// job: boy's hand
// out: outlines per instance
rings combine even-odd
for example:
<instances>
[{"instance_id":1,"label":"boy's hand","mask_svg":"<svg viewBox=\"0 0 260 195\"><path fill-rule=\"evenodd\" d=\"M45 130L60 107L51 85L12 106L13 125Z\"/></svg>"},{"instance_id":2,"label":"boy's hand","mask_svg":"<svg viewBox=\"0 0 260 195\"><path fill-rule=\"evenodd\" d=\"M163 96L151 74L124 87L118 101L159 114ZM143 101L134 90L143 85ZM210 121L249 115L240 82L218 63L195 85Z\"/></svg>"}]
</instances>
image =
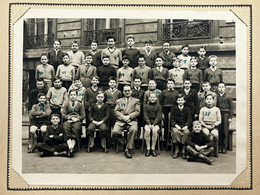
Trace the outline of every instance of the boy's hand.
<instances>
[{"instance_id":1,"label":"boy's hand","mask_svg":"<svg viewBox=\"0 0 260 195\"><path fill-rule=\"evenodd\" d=\"M149 125L149 129L152 129L152 125L150 123Z\"/></svg>"},{"instance_id":2,"label":"boy's hand","mask_svg":"<svg viewBox=\"0 0 260 195\"><path fill-rule=\"evenodd\" d=\"M228 122L231 123L232 119L228 119Z\"/></svg>"},{"instance_id":3,"label":"boy's hand","mask_svg":"<svg viewBox=\"0 0 260 195\"><path fill-rule=\"evenodd\" d=\"M187 130L188 128L188 126L185 126L181 129L183 130Z\"/></svg>"},{"instance_id":4,"label":"boy's hand","mask_svg":"<svg viewBox=\"0 0 260 195\"><path fill-rule=\"evenodd\" d=\"M194 118L198 118L198 115L196 114L195 113Z\"/></svg>"},{"instance_id":5,"label":"boy's hand","mask_svg":"<svg viewBox=\"0 0 260 195\"><path fill-rule=\"evenodd\" d=\"M60 133L59 136L63 136L63 133Z\"/></svg>"},{"instance_id":6,"label":"boy's hand","mask_svg":"<svg viewBox=\"0 0 260 195\"><path fill-rule=\"evenodd\" d=\"M49 138L53 138L54 136L53 135L49 135Z\"/></svg>"},{"instance_id":7,"label":"boy's hand","mask_svg":"<svg viewBox=\"0 0 260 195\"><path fill-rule=\"evenodd\" d=\"M195 145L196 150L199 151L201 150L201 147L197 145Z\"/></svg>"},{"instance_id":8,"label":"boy's hand","mask_svg":"<svg viewBox=\"0 0 260 195\"><path fill-rule=\"evenodd\" d=\"M178 125L176 123L175 127L180 130L183 129Z\"/></svg>"}]
</instances>

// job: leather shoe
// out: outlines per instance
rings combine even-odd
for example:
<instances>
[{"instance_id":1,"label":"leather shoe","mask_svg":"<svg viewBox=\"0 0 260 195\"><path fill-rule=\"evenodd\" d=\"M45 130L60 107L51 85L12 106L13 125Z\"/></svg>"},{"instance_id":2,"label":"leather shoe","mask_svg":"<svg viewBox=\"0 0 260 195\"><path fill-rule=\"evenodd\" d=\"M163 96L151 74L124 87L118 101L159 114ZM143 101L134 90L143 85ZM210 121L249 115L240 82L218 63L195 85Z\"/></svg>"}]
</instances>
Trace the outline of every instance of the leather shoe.
<instances>
[{"instance_id":1,"label":"leather shoe","mask_svg":"<svg viewBox=\"0 0 260 195\"><path fill-rule=\"evenodd\" d=\"M155 150L152 150L152 155L153 157L157 157L157 154Z\"/></svg>"},{"instance_id":2,"label":"leather shoe","mask_svg":"<svg viewBox=\"0 0 260 195\"><path fill-rule=\"evenodd\" d=\"M109 153L109 150L104 148L103 149L104 154L105 153Z\"/></svg>"},{"instance_id":3,"label":"leather shoe","mask_svg":"<svg viewBox=\"0 0 260 195\"><path fill-rule=\"evenodd\" d=\"M178 157L178 155L177 154L173 154L172 157L172 158L177 159Z\"/></svg>"},{"instance_id":4,"label":"leather shoe","mask_svg":"<svg viewBox=\"0 0 260 195\"><path fill-rule=\"evenodd\" d=\"M204 160L207 164L211 165L213 161L206 156L204 156Z\"/></svg>"},{"instance_id":5,"label":"leather shoe","mask_svg":"<svg viewBox=\"0 0 260 195\"><path fill-rule=\"evenodd\" d=\"M150 155L150 150L146 150L145 157L149 157Z\"/></svg>"},{"instance_id":6,"label":"leather shoe","mask_svg":"<svg viewBox=\"0 0 260 195\"><path fill-rule=\"evenodd\" d=\"M221 153L226 154L227 154L227 152L226 148L223 148L223 152Z\"/></svg>"},{"instance_id":7,"label":"leather shoe","mask_svg":"<svg viewBox=\"0 0 260 195\"><path fill-rule=\"evenodd\" d=\"M128 158L132 158L132 156L130 152L129 151L125 151L125 157Z\"/></svg>"},{"instance_id":8,"label":"leather shoe","mask_svg":"<svg viewBox=\"0 0 260 195\"><path fill-rule=\"evenodd\" d=\"M191 156L188 156L187 159L187 161L192 162L190 161L195 161L196 159Z\"/></svg>"},{"instance_id":9,"label":"leather shoe","mask_svg":"<svg viewBox=\"0 0 260 195\"><path fill-rule=\"evenodd\" d=\"M186 155L184 154L182 154L182 159L186 159Z\"/></svg>"}]
</instances>

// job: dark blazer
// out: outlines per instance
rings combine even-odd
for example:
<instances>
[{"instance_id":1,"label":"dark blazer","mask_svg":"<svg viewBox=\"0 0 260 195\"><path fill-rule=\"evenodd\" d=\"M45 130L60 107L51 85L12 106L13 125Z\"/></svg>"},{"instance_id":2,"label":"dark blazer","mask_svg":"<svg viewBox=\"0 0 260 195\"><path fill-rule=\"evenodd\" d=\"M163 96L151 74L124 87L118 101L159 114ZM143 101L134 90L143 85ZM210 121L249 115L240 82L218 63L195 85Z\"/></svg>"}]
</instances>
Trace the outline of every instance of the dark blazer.
<instances>
[{"instance_id":1,"label":"dark blazer","mask_svg":"<svg viewBox=\"0 0 260 195\"><path fill-rule=\"evenodd\" d=\"M60 49L58 52L56 56L56 53L53 48L48 54L49 64L53 65L53 66L55 70L56 73L57 67L61 64L63 64L62 57L62 56L64 52L63 53Z\"/></svg>"},{"instance_id":2,"label":"dark blazer","mask_svg":"<svg viewBox=\"0 0 260 195\"><path fill-rule=\"evenodd\" d=\"M198 97L197 93L195 89L190 89L189 93L188 94L187 96L185 92L184 93L184 89L181 89L180 93L184 95L186 101L184 105L184 106L189 108L192 115L197 114L199 114L199 104Z\"/></svg>"},{"instance_id":3,"label":"dark blazer","mask_svg":"<svg viewBox=\"0 0 260 195\"><path fill-rule=\"evenodd\" d=\"M192 121L191 114L189 110L190 109L184 106L182 111L181 112L178 106L173 106L171 109L170 122L171 120L171 127L174 127L176 124L180 126L181 127L188 126L190 129Z\"/></svg>"}]
</instances>

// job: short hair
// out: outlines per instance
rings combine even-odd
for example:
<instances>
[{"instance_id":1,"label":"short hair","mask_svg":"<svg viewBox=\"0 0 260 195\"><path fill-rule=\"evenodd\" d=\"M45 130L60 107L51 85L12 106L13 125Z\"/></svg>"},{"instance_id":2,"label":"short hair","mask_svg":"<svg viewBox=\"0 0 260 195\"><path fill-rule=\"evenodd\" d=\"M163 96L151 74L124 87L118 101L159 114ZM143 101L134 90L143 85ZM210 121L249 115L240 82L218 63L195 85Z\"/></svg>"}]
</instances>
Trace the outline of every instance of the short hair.
<instances>
[{"instance_id":1,"label":"short hair","mask_svg":"<svg viewBox=\"0 0 260 195\"><path fill-rule=\"evenodd\" d=\"M191 60L195 60L198 61L198 59L194 56L192 56L190 60L191 62Z\"/></svg>"},{"instance_id":2,"label":"short hair","mask_svg":"<svg viewBox=\"0 0 260 195\"><path fill-rule=\"evenodd\" d=\"M129 60L128 56L126 55L125 54L122 58L122 61L126 59Z\"/></svg>"},{"instance_id":3,"label":"short hair","mask_svg":"<svg viewBox=\"0 0 260 195\"><path fill-rule=\"evenodd\" d=\"M91 79L92 82L93 78L97 79L97 80L101 79L97 76L92 76Z\"/></svg>"},{"instance_id":4,"label":"short hair","mask_svg":"<svg viewBox=\"0 0 260 195\"><path fill-rule=\"evenodd\" d=\"M148 83L150 83L150 81L154 81L157 86L157 81L156 83L155 79L149 79Z\"/></svg>"},{"instance_id":5,"label":"short hair","mask_svg":"<svg viewBox=\"0 0 260 195\"><path fill-rule=\"evenodd\" d=\"M127 40L131 38L134 40L134 36L131 34L127 36Z\"/></svg>"},{"instance_id":6,"label":"short hair","mask_svg":"<svg viewBox=\"0 0 260 195\"><path fill-rule=\"evenodd\" d=\"M182 60L177 57L173 57L172 60L173 62L178 61L180 64L181 61Z\"/></svg>"},{"instance_id":7,"label":"short hair","mask_svg":"<svg viewBox=\"0 0 260 195\"><path fill-rule=\"evenodd\" d=\"M163 57L159 55L156 55L155 59L160 58L164 61Z\"/></svg>"},{"instance_id":8,"label":"short hair","mask_svg":"<svg viewBox=\"0 0 260 195\"><path fill-rule=\"evenodd\" d=\"M89 52L86 52L85 57L86 58L88 56L92 56L90 57L94 56Z\"/></svg>"},{"instance_id":9,"label":"short hair","mask_svg":"<svg viewBox=\"0 0 260 195\"><path fill-rule=\"evenodd\" d=\"M123 91L125 87L130 87L131 90L131 86L127 84L123 86Z\"/></svg>"},{"instance_id":10,"label":"short hair","mask_svg":"<svg viewBox=\"0 0 260 195\"><path fill-rule=\"evenodd\" d=\"M153 44L152 40L147 40L149 41L145 41L145 44L151 44L152 45Z\"/></svg>"},{"instance_id":11,"label":"short hair","mask_svg":"<svg viewBox=\"0 0 260 195\"><path fill-rule=\"evenodd\" d=\"M152 91L149 93L149 98L151 94L154 94L157 98L157 96L156 92Z\"/></svg>"},{"instance_id":12,"label":"short hair","mask_svg":"<svg viewBox=\"0 0 260 195\"><path fill-rule=\"evenodd\" d=\"M142 81L142 77L138 75L136 75L133 80L138 79L141 81Z\"/></svg>"},{"instance_id":13,"label":"short hair","mask_svg":"<svg viewBox=\"0 0 260 195\"><path fill-rule=\"evenodd\" d=\"M215 55L211 55L207 58L211 59L212 58L216 58L217 60L217 56Z\"/></svg>"},{"instance_id":14,"label":"short hair","mask_svg":"<svg viewBox=\"0 0 260 195\"><path fill-rule=\"evenodd\" d=\"M182 44L182 49L186 47L190 48L189 47L189 45L188 44L184 44L183 46Z\"/></svg>"},{"instance_id":15,"label":"short hair","mask_svg":"<svg viewBox=\"0 0 260 195\"><path fill-rule=\"evenodd\" d=\"M105 57L106 58L110 59L110 56L106 55L105 54L102 58L102 61Z\"/></svg>"},{"instance_id":16,"label":"short hair","mask_svg":"<svg viewBox=\"0 0 260 195\"><path fill-rule=\"evenodd\" d=\"M36 81L36 83L39 82L44 82L44 79L42 78L38 78Z\"/></svg>"},{"instance_id":17,"label":"short hair","mask_svg":"<svg viewBox=\"0 0 260 195\"><path fill-rule=\"evenodd\" d=\"M184 77L184 82L187 81L189 81L191 84L191 79L187 77L185 79Z\"/></svg>"},{"instance_id":18,"label":"short hair","mask_svg":"<svg viewBox=\"0 0 260 195\"><path fill-rule=\"evenodd\" d=\"M146 58L144 54L140 54L139 56L138 54L137 60L139 60L139 58L144 58L145 61L146 59Z\"/></svg>"},{"instance_id":19,"label":"short hair","mask_svg":"<svg viewBox=\"0 0 260 195\"><path fill-rule=\"evenodd\" d=\"M76 89L72 89L70 90L69 91L69 96L72 92L76 92L77 95L78 93Z\"/></svg>"},{"instance_id":20,"label":"short hair","mask_svg":"<svg viewBox=\"0 0 260 195\"><path fill-rule=\"evenodd\" d=\"M205 97L205 99L210 96L213 98L213 94L207 94Z\"/></svg>"},{"instance_id":21,"label":"short hair","mask_svg":"<svg viewBox=\"0 0 260 195\"><path fill-rule=\"evenodd\" d=\"M112 76L109 77L109 83L111 80L115 80L116 82L116 77Z\"/></svg>"},{"instance_id":22,"label":"short hair","mask_svg":"<svg viewBox=\"0 0 260 195\"><path fill-rule=\"evenodd\" d=\"M206 46L199 46L198 48L198 52L200 49L204 49L206 52Z\"/></svg>"},{"instance_id":23,"label":"short hair","mask_svg":"<svg viewBox=\"0 0 260 195\"><path fill-rule=\"evenodd\" d=\"M182 99L186 100L184 95L180 93L179 95L178 93L176 100L180 98L184 98Z\"/></svg>"},{"instance_id":24,"label":"short hair","mask_svg":"<svg viewBox=\"0 0 260 195\"><path fill-rule=\"evenodd\" d=\"M46 56L48 60L48 56L47 53L42 53L40 57L41 60L41 57Z\"/></svg>"},{"instance_id":25,"label":"short hair","mask_svg":"<svg viewBox=\"0 0 260 195\"><path fill-rule=\"evenodd\" d=\"M63 53L62 56L62 58L66 56L68 56L70 58L68 53Z\"/></svg>"},{"instance_id":26,"label":"short hair","mask_svg":"<svg viewBox=\"0 0 260 195\"><path fill-rule=\"evenodd\" d=\"M98 44L97 40L93 40L92 39L91 44L94 43Z\"/></svg>"},{"instance_id":27,"label":"short hair","mask_svg":"<svg viewBox=\"0 0 260 195\"><path fill-rule=\"evenodd\" d=\"M201 84L203 85L204 84L209 84L211 87L211 85L209 81L205 81Z\"/></svg>"},{"instance_id":28,"label":"short hair","mask_svg":"<svg viewBox=\"0 0 260 195\"><path fill-rule=\"evenodd\" d=\"M55 42L53 43L58 42L59 42L61 46L61 41L58 39L57 39L53 41Z\"/></svg>"},{"instance_id":29,"label":"short hair","mask_svg":"<svg viewBox=\"0 0 260 195\"><path fill-rule=\"evenodd\" d=\"M97 90L97 95L102 94L105 96L104 91L103 90L99 90L98 92Z\"/></svg>"},{"instance_id":30,"label":"short hair","mask_svg":"<svg viewBox=\"0 0 260 195\"><path fill-rule=\"evenodd\" d=\"M114 39L112 40L116 41L115 37L111 36L107 36L106 38L107 42L109 39Z\"/></svg>"},{"instance_id":31,"label":"short hair","mask_svg":"<svg viewBox=\"0 0 260 195\"><path fill-rule=\"evenodd\" d=\"M175 80L171 78L168 78L167 80L167 84L170 80L171 81L175 84Z\"/></svg>"},{"instance_id":32,"label":"short hair","mask_svg":"<svg viewBox=\"0 0 260 195\"><path fill-rule=\"evenodd\" d=\"M53 113L52 115L51 113L50 119L52 119L52 117L58 117L60 120L60 115L57 113Z\"/></svg>"},{"instance_id":33,"label":"short hair","mask_svg":"<svg viewBox=\"0 0 260 195\"><path fill-rule=\"evenodd\" d=\"M221 84L223 84L226 88L226 84L224 82L220 82L219 81L218 86Z\"/></svg>"},{"instance_id":34,"label":"short hair","mask_svg":"<svg viewBox=\"0 0 260 195\"><path fill-rule=\"evenodd\" d=\"M80 44L76 41L74 41L73 40L72 45L74 44L78 44L78 45Z\"/></svg>"},{"instance_id":35,"label":"short hair","mask_svg":"<svg viewBox=\"0 0 260 195\"><path fill-rule=\"evenodd\" d=\"M60 78L56 76L55 76L53 80L54 83L56 80L60 80L62 82L61 78Z\"/></svg>"},{"instance_id":36,"label":"short hair","mask_svg":"<svg viewBox=\"0 0 260 195\"><path fill-rule=\"evenodd\" d=\"M170 42L168 41L163 41L162 45L165 45L163 44L168 43L170 46Z\"/></svg>"},{"instance_id":37,"label":"short hair","mask_svg":"<svg viewBox=\"0 0 260 195\"><path fill-rule=\"evenodd\" d=\"M41 96L45 96L46 98L46 94L44 93L40 93L37 95L37 99L39 99Z\"/></svg>"},{"instance_id":38,"label":"short hair","mask_svg":"<svg viewBox=\"0 0 260 195\"><path fill-rule=\"evenodd\" d=\"M193 126L197 124L201 125L201 122L199 120L195 120L192 124L193 124Z\"/></svg>"}]
</instances>

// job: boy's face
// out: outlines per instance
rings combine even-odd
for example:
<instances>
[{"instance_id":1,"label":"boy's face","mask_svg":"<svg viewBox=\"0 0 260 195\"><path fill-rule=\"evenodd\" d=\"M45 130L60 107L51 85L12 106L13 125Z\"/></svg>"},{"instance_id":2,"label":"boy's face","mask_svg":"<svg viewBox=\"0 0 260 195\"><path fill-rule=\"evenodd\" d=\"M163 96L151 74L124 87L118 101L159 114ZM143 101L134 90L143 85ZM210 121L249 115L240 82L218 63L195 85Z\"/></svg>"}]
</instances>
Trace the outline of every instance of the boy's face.
<instances>
[{"instance_id":1,"label":"boy's face","mask_svg":"<svg viewBox=\"0 0 260 195\"><path fill-rule=\"evenodd\" d=\"M97 78L93 77L91 81L91 84L94 85L98 85L99 84L99 80Z\"/></svg>"},{"instance_id":2,"label":"boy's face","mask_svg":"<svg viewBox=\"0 0 260 195\"><path fill-rule=\"evenodd\" d=\"M193 59L190 61L190 65L193 67L196 67L198 63L197 64L197 60Z\"/></svg>"},{"instance_id":3,"label":"boy's face","mask_svg":"<svg viewBox=\"0 0 260 195\"><path fill-rule=\"evenodd\" d=\"M138 58L138 63L140 66L144 66L146 62L144 58L142 57L140 58Z\"/></svg>"},{"instance_id":4,"label":"boy's face","mask_svg":"<svg viewBox=\"0 0 260 195\"><path fill-rule=\"evenodd\" d=\"M186 80L185 79L184 84L185 89L190 89L191 85L192 85L190 81Z\"/></svg>"},{"instance_id":5,"label":"boy's face","mask_svg":"<svg viewBox=\"0 0 260 195\"><path fill-rule=\"evenodd\" d=\"M202 87L203 91L208 92L210 90L210 86L209 83L206 83L202 85Z\"/></svg>"},{"instance_id":6,"label":"boy's face","mask_svg":"<svg viewBox=\"0 0 260 195\"><path fill-rule=\"evenodd\" d=\"M149 51L152 49L152 44L146 43L145 45L145 49Z\"/></svg>"},{"instance_id":7,"label":"boy's face","mask_svg":"<svg viewBox=\"0 0 260 195\"><path fill-rule=\"evenodd\" d=\"M91 64L93 60L92 57L93 56L86 56L85 59L85 63L87 64Z\"/></svg>"},{"instance_id":8,"label":"boy's face","mask_svg":"<svg viewBox=\"0 0 260 195\"><path fill-rule=\"evenodd\" d=\"M122 62L124 67L127 67L129 64L130 63L128 59L124 59Z\"/></svg>"},{"instance_id":9,"label":"boy's face","mask_svg":"<svg viewBox=\"0 0 260 195\"><path fill-rule=\"evenodd\" d=\"M168 81L167 84L167 88L169 89L173 89L174 87L174 82L172 81Z\"/></svg>"},{"instance_id":10,"label":"boy's face","mask_svg":"<svg viewBox=\"0 0 260 195\"><path fill-rule=\"evenodd\" d=\"M157 98L156 94L150 94L149 96L149 100L151 103L155 103L157 99Z\"/></svg>"},{"instance_id":11,"label":"boy's face","mask_svg":"<svg viewBox=\"0 0 260 195\"><path fill-rule=\"evenodd\" d=\"M222 83L221 82L218 86L218 90L221 94L225 93L226 89L225 85Z\"/></svg>"},{"instance_id":12,"label":"boy's face","mask_svg":"<svg viewBox=\"0 0 260 195\"><path fill-rule=\"evenodd\" d=\"M212 96L207 96L206 101L205 99L206 104L211 106L211 104L212 106L214 101Z\"/></svg>"},{"instance_id":13,"label":"boy's face","mask_svg":"<svg viewBox=\"0 0 260 195\"><path fill-rule=\"evenodd\" d=\"M61 88L62 84L62 81L58 79L54 81L54 88L57 88L55 89L60 88Z\"/></svg>"},{"instance_id":14,"label":"boy's face","mask_svg":"<svg viewBox=\"0 0 260 195\"><path fill-rule=\"evenodd\" d=\"M130 86L124 86L123 91L124 96L127 98L129 98L131 96L132 92L132 91Z\"/></svg>"},{"instance_id":15,"label":"boy's face","mask_svg":"<svg viewBox=\"0 0 260 195\"><path fill-rule=\"evenodd\" d=\"M98 94L96 97L98 103L102 103L104 100L104 94Z\"/></svg>"},{"instance_id":16,"label":"boy's face","mask_svg":"<svg viewBox=\"0 0 260 195\"><path fill-rule=\"evenodd\" d=\"M42 56L41 59L41 63L45 65L46 64L48 63L48 59L47 56Z\"/></svg>"},{"instance_id":17,"label":"boy's face","mask_svg":"<svg viewBox=\"0 0 260 195\"><path fill-rule=\"evenodd\" d=\"M114 89L116 86L116 81L114 80L110 80L108 84L110 88Z\"/></svg>"},{"instance_id":18,"label":"boy's face","mask_svg":"<svg viewBox=\"0 0 260 195\"><path fill-rule=\"evenodd\" d=\"M215 57L211 57L213 58L210 58L209 63L211 66L216 66L217 64L217 59Z\"/></svg>"},{"instance_id":19,"label":"boy's face","mask_svg":"<svg viewBox=\"0 0 260 195\"><path fill-rule=\"evenodd\" d=\"M42 81L37 81L37 84L36 82L37 89L42 89L44 86L44 82Z\"/></svg>"},{"instance_id":20,"label":"boy's face","mask_svg":"<svg viewBox=\"0 0 260 195\"><path fill-rule=\"evenodd\" d=\"M189 51L189 48L188 47L184 47L182 50L182 54L185 55L187 55Z\"/></svg>"},{"instance_id":21,"label":"boy's face","mask_svg":"<svg viewBox=\"0 0 260 195\"><path fill-rule=\"evenodd\" d=\"M44 104L46 101L46 96L41 96L38 98L38 102L41 104Z\"/></svg>"},{"instance_id":22,"label":"boy's face","mask_svg":"<svg viewBox=\"0 0 260 195\"><path fill-rule=\"evenodd\" d=\"M69 97L71 101L75 101L77 97L77 93L74 91L72 91L69 96Z\"/></svg>"},{"instance_id":23,"label":"boy's face","mask_svg":"<svg viewBox=\"0 0 260 195\"><path fill-rule=\"evenodd\" d=\"M169 51L170 45L169 43L163 43L163 49L166 53L167 52Z\"/></svg>"},{"instance_id":24,"label":"boy's face","mask_svg":"<svg viewBox=\"0 0 260 195\"><path fill-rule=\"evenodd\" d=\"M59 42L57 41L55 41L53 45L53 48L56 49L60 49L61 46Z\"/></svg>"},{"instance_id":25,"label":"boy's face","mask_svg":"<svg viewBox=\"0 0 260 195\"><path fill-rule=\"evenodd\" d=\"M193 131L196 133L200 133L200 132L202 129L202 127L200 123L195 123L193 126Z\"/></svg>"},{"instance_id":26,"label":"boy's face","mask_svg":"<svg viewBox=\"0 0 260 195\"><path fill-rule=\"evenodd\" d=\"M179 68L180 66L180 64L178 60L174 60L173 62L173 66L176 68Z\"/></svg>"},{"instance_id":27,"label":"boy's face","mask_svg":"<svg viewBox=\"0 0 260 195\"><path fill-rule=\"evenodd\" d=\"M109 65L110 61L109 62L109 58L103 58L102 61L103 65L106 65L104 66Z\"/></svg>"},{"instance_id":28,"label":"boy's face","mask_svg":"<svg viewBox=\"0 0 260 195\"><path fill-rule=\"evenodd\" d=\"M73 49L71 50L75 52L78 51L79 47L77 43L73 43L71 47Z\"/></svg>"},{"instance_id":29,"label":"boy's face","mask_svg":"<svg viewBox=\"0 0 260 195\"><path fill-rule=\"evenodd\" d=\"M95 42L91 43L91 50L95 51L96 49L97 51L97 43L93 43Z\"/></svg>"},{"instance_id":30,"label":"boy's face","mask_svg":"<svg viewBox=\"0 0 260 195\"><path fill-rule=\"evenodd\" d=\"M133 38L128 38L127 41L127 45L130 47L134 46L135 43Z\"/></svg>"},{"instance_id":31,"label":"boy's face","mask_svg":"<svg viewBox=\"0 0 260 195\"><path fill-rule=\"evenodd\" d=\"M204 57L206 53L206 50L204 48L200 48L197 52L199 56Z\"/></svg>"},{"instance_id":32,"label":"boy's face","mask_svg":"<svg viewBox=\"0 0 260 195\"><path fill-rule=\"evenodd\" d=\"M181 98L177 98L177 101L176 101L179 106L180 106L184 105L185 101L183 97Z\"/></svg>"},{"instance_id":33,"label":"boy's face","mask_svg":"<svg viewBox=\"0 0 260 195\"><path fill-rule=\"evenodd\" d=\"M65 65L66 63L66 65L70 63L70 59L68 55L66 55L62 58L64 63Z\"/></svg>"},{"instance_id":34,"label":"boy's face","mask_svg":"<svg viewBox=\"0 0 260 195\"><path fill-rule=\"evenodd\" d=\"M108 39L108 42L107 43L110 48L114 47L115 43L114 39L112 38Z\"/></svg>"},{"instance_id":35,"label":"boy's face","mask_svg":"<svg viewBox=\"0 0 260 195\"><path fill-rule=\"evenodd\" d=\"M134 86L138 88L141 86L141 80L139 79L134 79Z\"/></svg>"},{"instance_id":36,"label":"boy's face","mask_svg":"<svg viewBox=\"0 0 260 195\"><path fill-rule=\"evenodd\" d=\"M150 80L152 81L149 81L149 88L152 90L156 89L156 84L154 80Z\"/></svg>"},{"instance_id":37,"label":"boy's face","mask_svg":"<svg viewBox=\"0 0 260 195\"><path fill-rule=\"evenodd\" d=\"M57 125L59 124L60 120L60 118L56 116L52 116L51 119L51 123L56 126Z\"/></svg>"},{"instance_id":38,"label":"boy's face","mask_svg":"<svg viewBox=\"0 0 260 195\"><path fill-rule=\"evenodd\" d=\"M76 87L80 87L81 85L82 84L80 80L75 80L75 85Z\"/></svg>"},{"instance_id":39,"label":"boy's face","mask_svg":"<svg viewBox=\"0 0 260 195\"><path fill-rule=\"evenodd\" d=\"M161 67L163 63L163 60L160 58L156 58L155 64L159 67Z\"/></svg>"}]
</instances>

